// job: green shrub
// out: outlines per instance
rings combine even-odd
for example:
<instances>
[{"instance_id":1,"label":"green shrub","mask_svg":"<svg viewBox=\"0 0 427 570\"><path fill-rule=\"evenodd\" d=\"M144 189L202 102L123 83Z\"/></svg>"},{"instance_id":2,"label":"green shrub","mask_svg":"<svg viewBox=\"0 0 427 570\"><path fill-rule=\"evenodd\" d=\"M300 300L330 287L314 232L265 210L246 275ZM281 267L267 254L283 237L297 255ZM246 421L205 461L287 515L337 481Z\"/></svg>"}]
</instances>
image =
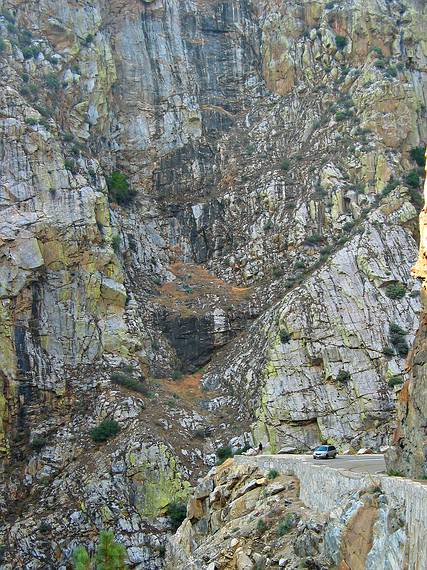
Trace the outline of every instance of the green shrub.
<instances>
[{"instance_id":1,"label":"green shrub","mask_svg":"<svg viewBox=\"0 0 427 570\"><path fill-rule=\"evenodd\" d=\"M395 354L395 352L393 348L389 346L384 346L383 349L383 354L387 356L394 356Z\"/></svg>"},{"instance_id":2,"label":"green shrub","mask_svg":"<svg viewBox=\"0 0 427 570\"><path fill-rule=\"evenodd\" d=\"M110 438L114 436L120 431L120 427L117 421L105 419L96 427L91 430L90 431L91 438L96 442L103 442Z\"/></svg>"},{"instance_id":3,"label":"green shrub","mask_svg":"<svg viewBox=\"0 0 427 570\"><path fill-rule=\"evenodd\" d=\"M257 522L256 529L259 534L263 534L267 529L267 526L264 520L263 519L259 519Z\"/></svg>"},{"instance_id":4,"label":"green shrub","mask_svg":"<svg viewBox=\"0 0 427 570\"><path fill-rule=\"evenodd\" d=\"M338 111L335 115L335 119L338 121L342 121L347 119L348 117L348 113L344 111Z\"/></svg>"},{"instance_id":5,"label":"green shrub","mask_svg":"<svg viewBox=\"0 0 427 570\"><path fill-rule=\"evenodd\" d=\"M396 66L390 65L386 68L385 72L386 76L396 78L398 74L398 70L397 70Z\"/></svg>"},{"instance_id":6,"label":"green shrub","mask_svg":"<svg viewBox=\"0 0 427 570\"><path fill-rule=\"evenodd\" d=\"M412 160L414 160L419 167L425 167L425 148L423 147L415 147L410 150L410 156Z\"/></svg>"},{"instance_id":7,"label":"green shrub","mask_svg":"<svg viewBox=\"0 0 427 570\"><path fill-rule=\"evenodd\" d=\"M403 377L400 375L394 375L388 380L388 384L390 387L394 387L403 383Z\"/></svg>"},{"instance_id":8,"label":"green shrub","mask_svg":"<svg viewBox=\"0 0 427 570\"><path fill-rule=\"evenodd\" d=\"M2 39L4 38L0 38L0 53L4 51L5 51L6 47L6 42Z\"/></svg>"},{"instance_id":9,"label":"green shrub","mask_svg":"<svg viewBox=\"0 0 427 570\"><path fill-rule=\"evenodd\" d=\"M40 532L44 533L48 532L52 530L52 526L46 521L42 521L39 526L38 528Z\"/></svg>"},{"instance_id":10,"label":"green shrub","mask_svg":"<svg viewBox=\"0 0 427 570\"><path fill-rule=\"evenodd\" d=\"M114 251L117 255L120 253L120 248L121 242L119 233L112 236L112 247Z\"/></svg>"},{"instance_id":11,"label":"green shrub","mask_svg":"<svg viewBox=\"0 0 427 570\"><path fill-rule=\"evenodd\" d=\"M272 275L274 279L276 279L284 275L284 271L282 267L278 265L274 265L272 268Z\"/></svg>"},{"instance_id":12,"label":"green shrub","mask_svg":"<svg viewBox=\"0 0 427 570\"><path fill-rule=\"evenodd\" d=\"M69 143L74 141L74 135L70 132L64 132L62 136L63 141Z\"/></svg>"},{"instance_id":13,"label":"green shrub","mask_svg":"<svg viewBox=\"0 0 427 570\"><path fill-rule=\"evenodd\" d=\"M404 475L399 471L392 469L387 470L387 472L389 476L399 477L403 477Z\"/></svg>"},{"instance_id":14,"label":"green shrub","mask_svg":"<svg viewBox=\"0 0 427 570\"><path fill-rule=\"evenodd\" d=\"M281 343L284 344L286 344L290 342L291 338L291 336L289 332L285 329L281 329L279 333Z\"/></svg>"},{"instance_id":15,"label":"green shrub","mask_svg":"<svg viewBox=\"0 0 427 570\"><path fill-rule=\"evenodd\" d=\"M284 159L281 163L281 170L286 171L288 171L290 167L290 161L288 159Z\"/></svg>"},{"instance_id":16,"label":"green shrub","mask_svg":"<svg viewBox=\"0 0 427 570\"><path fill-rule=\"evenodd\" d=\"M50 73L45 76L44 81L47 88L54 91L59 91L61 84L57 76L53 73Z\"/></svg>"},{"instance_id":17,"label":"green shrub","mask_svg":"<svg viewBox=\"0 0 427 570\"><path fill-rule=\"evenodd\" d=\"M378 47L372 47L370 51L377 57L381 58L385 57L384 56L382 49Z\"/></svg>"},{"instance_id":18,"label":"green shrub","mask_svg":"<svg viewBox=\"0 0 427 570\"><path fill-rule=\"evenodd\" d=\"M207 434L206 429L202 428L197 428L193 433L193 438L202 440L206 438ZM172 403L173 404L174 404L173 400Z\"/></svg>"},{"instance_id":19,"label":"green shrub","mask_svg":"<svg viewBox=\"0 0 427 570\"><path fill-rule=\"evenodd\" d=\"M354 227L355 223L353 221L349 221L344 224L342 230L343 228L343 231L347 232L351 231Z\"/></svg>"},{"instance_id":20,"label":"green shrub","mask_svg":"<svg viewBox=\"0 0 427 570\"><path fill-rule=\"evenodd\" d=\"M377 67L379 69L385 69L387 64L386 60L384 59L377 59L375 63L375 67Z\"/></svg>"},{"instance_id":21,"label":"green shrub","mask_svg":"<svg viewBox=\"0 0 427 570\"><path fill-rule=\"evenodd\" d=\"M388 297L393 300L397 300L401 299L405 296L406 292L406 287L403 283L399 282L395 283L393 283L388 285L385 289L385 292Z\"/></svg>"},{"instance_id":22,"label":"green shrub","mask_svg":"<svg viewBox=\"0 0 427 570\"><path fill-rule=\"evenodd\" d=\"M74 161L70 159L65 159L64 161L64 165L65 169L69 170L71 173L75 174L77 171L76 165Z\"/></svg>"},{"instance_id":23,"label":"green shrub","mask_svg":"<svg viewBox=\"0 0 427 570\"><path fill-rule=\"evenodd\" d=\"M294 269L298 270L301 269L305 269L306 267L304 262L300 260L297 260L294 265Z\"/></svg>"},{"instance_id":24,"label":"green shrub","mask_svg":"<svg viewBox=\"0 0 427 570\"><path fill-rule=\"evenodd\" d=\"M398 353L402 358L406 356L409 352L409 346L406 340L404 339L402 340L396 344L396 349Z\"/></svg>"},{"instance_id":25,"label":"green shrub","mask_svg":"<svg viewBox=\"0 0 427 570\"><path fill-rule=\"evenodd\" d=\"M267 474L267 478L271 480L274 480L279 474L279 472L275 469L270 469Z\"/></svg>"},{"instance_id":26,"label":"green shrub","mask_svg":"<svg viewBox=\"0 0 427 570\"><path fill-rule=\"evenodd\" d=\"M30 46L22 48L22 52L24 59L29 60L29 59L37 57L40 52L38 48L34 46L28 47Z\"/></svg>"},{"instance_id":27,"label":"green shrub","mask_svg":"<svg viewBox=\"0 0 427 570\"><path fill-rule=\"evenodd\" d=\"M390 341L393 346L399 355L399 356L404 357L408 354L409 350L409 346L405 338L407 332L398 325L394 323L391 323L389 329L389 335Z\"/></svg>"},{"instance_id":28,"label":"green shrub","mask_svg":"<svg viewBox=\"0 0 427 570\"><path fill-rule=\"evenodd\" d=\"M400 183L399 180L394 180L396 179L391 178L387 184L381 192L383 196L386 196L392 192L399 184Z\"/></svg>"},{"instance_id":29,"label":"green shrub","mask_svg":"<svg viewBox=\"0 0 427 570\"><path fill-rule=\"evenodd\" d=\"M34 126L38 124L38 120L30 117L25 119L25 122L27 125Z\"/></svg>"},{"instance_id":30,"label":"green shrub","mask_svg":"<svg viewBox=\"0 0 427 570\"><path fill-rule=\"evenodd\" d=\"M173 371L171 375L171 378L176 381L176 380L180 380L183 376L183 372L181 370L177 369L178 370Z\"/></svg>"},{"instance_id":31,"label":"green shrub","mask_svg":"<svg viewBox=\"0 0 427 570\"><path fill-rule=\"evenodd\" d=\"M107 184L109 192L110 198L114 201L121 205L126 205L130 204L136 195L136 191L132 190L127 179L126 175L119 171L114 171L107 179Z\"/></svg>"},{"instance_id":32,"label":"green shrub","mask_svg":"<svg viewBox=\"0 0 427 570\"><path fill-rule=\"evenodd\" d=\"M315 245L321 242L323 239L321 235L317 233L308 236L304 239L304 243L307 245Z\"/></svg>"},{"instance_id":33,"label":"green shrub","mask_svg":"<svg viewBox=\"0 0 427 570\"><path fill-rule=\"evenodd\" d=\"M336 381L340 383L346 383L350 381L351 379L351 374L347 371L343 369L340 369L337 376L336 377Z\"/></svg>"},{"instance_id":34,"label":"green shrub","mask_svg":"<svg viewBox=\"0 0 427 570\"><path fill-rule=\"evenodd\" d=\"M111 376L112 383L117 384L129 389L136 391L140 393L147 394L148 390L147 386L142 382L132 377L127 375L123 372L114 372Z\"/></svg>"},{"instance_id":35,"label":"green shrub","mask_svg":"<svg viewBox=\"0 0 427 570\"><path fill-rule=\"evenodd\" d=\"M31 441L31 447L37 452L38 452L44 447L47 445L47 441L44 437L40 436L35 436Z\"/></svg>"},{"instance_id":36,"label":"green shrub","mask_svg":"<svg viewBox=\"0 0 427 570\"><path fill-rule=\"evenodd\" d=\"M325 8L328 10L332 9L333 7L334 9L335 3L336 2L329 2L325 4Z\"/></svg>"},{"instance_id":37,"label":"green shrub","mask_svg":"<svg viewBox=\"0 0 427 570\"><path fill-rule=\"evenodd\" d=\"M418 188L420 185L420 178L416 170L412 170L405 176L405 180L406 184L412 188Z\"/></svg>"},{"instance_id":38,"label":"green shrub","mask_svg":"<svg viewBox=\"0 0 427 570\"><path fill-rule=\"evenodd\" d=\"M292 529L295 524L295 515L292 513L288 513L279 523L278 527L277 528L277 535L280 537L286 534Z\"/></svg>"},{"instance_id":39,"label":"green shrub","mask_svg":"<svg viewBox=\"0 0 427 570\"><path fill-rule=\"evenodd\" d=\"M390 333L394 335L404 336L408 334L406 330L405 330L397 324L395 323L391 323L389 327Z\"/></svg>"},{"instance_id":40,"label":"green shrub","mask_svg":"<svg viewBox=\"0 0 427 570\"><path fill-rule=\"evenodd\" d=\"M339 35L338 34L335 38L335 42L336 46L339 50L341 50L345 48L348 42L347 38L343 36Z\"/></svg>"},{"instance_id":41,"label":"green shrub","mask_svg":"<svg viewBox=\"0 0 427 570\"><path fill-rule=\"evenodd\" d=\"M186 517L186 504L182 502L178 502L174 501L167 506L167 515L171 520L173 526L176 531L182 523Z\"/></svg>"},{"instance_id":42,"label":"green shrub","mask_svg":"<svg viewBox=\"0 0 427 570\"><path fill-rule=\"evenodd\" d=\"M218 448L215 453L216 453L217 461L218 464L222 464L225 460L232 457L233 455L232 450L230 446L225 446Z\"/></svg>"},{"instance_id":43,"label":"green shrub","mask_svg":"<svg viewBox=\"0 0 427 570\"><path fill-rule=\"evenodd\" d=\"M333 247L330 245L328 245L320 249L320 251L321 255L326 256L330 255L333 251Z\"/></svg>"},{"instance_id":44,"label":"green shrub","mask_svg":"<svg viewBox=\"0 0 427 570\"><path fill-rule=\"evenodd\" d=\"M83 41L83 45L88 46L93 42L94 38L93 34L87 34L84 40Z\"/></svg>"},{"instance_id":45,"label":"green shrub","mask_svg":"<svg viewBox=\"0 0 427 570\"><path fill-rule=\"evenodd\" d=\"M412 202L418 209L422 209L424 205L424 198L423 194L419 189L411 188L410 187L409 192Z\"/></svg>"}]
</instances>

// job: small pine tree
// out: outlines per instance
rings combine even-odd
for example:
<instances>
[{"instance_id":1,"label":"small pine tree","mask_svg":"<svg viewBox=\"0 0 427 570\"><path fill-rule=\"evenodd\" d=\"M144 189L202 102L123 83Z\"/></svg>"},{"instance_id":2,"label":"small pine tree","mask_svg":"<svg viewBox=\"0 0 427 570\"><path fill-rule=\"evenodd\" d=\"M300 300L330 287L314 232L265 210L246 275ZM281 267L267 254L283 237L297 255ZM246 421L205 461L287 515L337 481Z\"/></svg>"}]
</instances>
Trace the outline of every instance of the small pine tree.
<instances>
[{"instance_id":1,"label":"small pine tree","mask_svg":"<svg viewBox=\"0 0 427 570\"><path fill-rule=\"evenodd\" d=\"M72 560L73 558L73 570L91 570L91 561L88 552L84 546L79 546L74 550Z\"/></svg>"},{"instance_id":2,"label":"small pine tree","mask_svg":"<svg viewBox=\"0 0 427 570\"><path fill-rule=\"evenodd\" d=\"M126 568L125 562L126 550L123 545L115 541L113 532L109 531L101 531L99 543L97 547L95 556L96 568L98 570L122 570Z\"/></svg>"},{"instance_id":3,"label":"small pine tree","mask_svg":"<svg viewBox=\"0 0 427 570\"><path fill-rule=\"evenodd\" d=\"M99 542L94 557L90 557L84 546L79 546L74 550L72 558L73 564L73 570L124 570L128 567L125 563L126 551L125 547L121 544L115 541L113 531L100 531Z\"/></svg>"}]
</instances>

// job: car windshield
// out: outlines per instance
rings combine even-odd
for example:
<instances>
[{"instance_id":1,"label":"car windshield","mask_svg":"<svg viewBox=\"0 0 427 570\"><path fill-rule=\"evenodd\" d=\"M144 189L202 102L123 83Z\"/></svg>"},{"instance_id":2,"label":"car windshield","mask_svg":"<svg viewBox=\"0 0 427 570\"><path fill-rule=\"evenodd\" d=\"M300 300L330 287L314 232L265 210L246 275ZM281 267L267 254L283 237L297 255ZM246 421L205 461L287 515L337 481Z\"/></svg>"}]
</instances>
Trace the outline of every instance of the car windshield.
<instances>
[{"instance_id":1,"label":"car windshield","mask_svg":"<svg viewBox=\"0 0 427 570\"><path fill-rule=\"evenodd\" d=\"M317 448L317 451L327 451L328 449L328 447L326 446L321 446Z\"/></svg>"}]
</instances>

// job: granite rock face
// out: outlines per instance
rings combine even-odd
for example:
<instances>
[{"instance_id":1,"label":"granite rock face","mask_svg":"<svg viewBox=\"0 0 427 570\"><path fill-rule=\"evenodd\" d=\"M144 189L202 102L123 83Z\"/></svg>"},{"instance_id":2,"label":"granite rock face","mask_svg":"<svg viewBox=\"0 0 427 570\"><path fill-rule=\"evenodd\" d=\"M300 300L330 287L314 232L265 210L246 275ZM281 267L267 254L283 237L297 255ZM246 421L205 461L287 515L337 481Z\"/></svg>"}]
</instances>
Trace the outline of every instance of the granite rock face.
<instances>
[{"instance_id":1,"label":"granite rock face","mask_svg":"<svg viewBox=\"0 0 427 570\"><path fill-rule=\"evenodd\" d=\"M286 444L303 450L326 438L342 448L389 444L395 421L395 396L406 373L404 355L417 327L418 286L408 272L416 257L416 217L420 202L418 175L410 151L425 142L426 8L417 0L392 1L296 2L143 0L2 1L0 19L0 452L3 465L1 511L7 513L0 543L5 545L5 563L40 568L51 557L64 565L76 541L91 542L106 521L125 542L134 567L161 567L168 503L183 499L196 472L212 464L215 448L248 432L274 449ZM103 419L112 417L120 423L121 434L96 448L88 431ZM115 203L110 177L112 172L124 173L136 197ZM42 536L33 550L27 540L43 515L54 529L52 542ZM141 508L160 472L165 489L161 503ZM112 381L114 371L143 383L144 394ZM136 469L129 458L134 445L150 470ZM79 504L75 474L82 475L84 508ZM405 331L391 342L393 324ZM66 500L67 518L58 516Z\"/></svg>"},{"instance_id":2,"label":"granite rock face","mask_svg":"<svg viewBox=\"0 0 427 570\"><path fill-rule=\"evenodd\" d=\"M387 458L388 468L394 471L415 478L425 478L427 474L427 441L426 437L427 415L426 388L426 364L425 360L426 340L426 292L425 288L426 268L426 213L425 206L420 215L420 246L418 259L411 273L421 281L421 294L422 308L419 327L409 362L410 373L408 379L399 394L398 407L398 424L394 436L394 445L389 451ZM427 195L427 181L424 192L424 200Z\"/></svg>"}]
</instances>

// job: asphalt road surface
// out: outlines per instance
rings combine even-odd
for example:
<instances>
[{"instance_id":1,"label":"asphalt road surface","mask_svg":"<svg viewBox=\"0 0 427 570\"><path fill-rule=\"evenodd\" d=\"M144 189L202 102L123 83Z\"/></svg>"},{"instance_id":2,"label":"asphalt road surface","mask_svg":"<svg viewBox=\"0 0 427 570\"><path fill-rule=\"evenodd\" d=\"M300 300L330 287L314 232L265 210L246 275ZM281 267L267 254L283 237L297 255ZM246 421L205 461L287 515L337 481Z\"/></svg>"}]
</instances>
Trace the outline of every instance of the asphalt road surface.
<instances>
[{"instance_id":1,"label":"asphalt road surface","mask_svg":"<svg viewBox=\"0 0 427 570\"><path fill-rule=\"evenodd\" d=\"M384 457L383 455L376 454L368 455L353 456L347 455L338 455L336 459L320 460L314 460L311 455L303 455L305 461L318 465L326 465L329 467L337 469L343 469L358 473L377 473L386 472L386 467ZM285 457L285 455L272 455L277 459L281 457Z\"/></svg>"}]
</instances>

